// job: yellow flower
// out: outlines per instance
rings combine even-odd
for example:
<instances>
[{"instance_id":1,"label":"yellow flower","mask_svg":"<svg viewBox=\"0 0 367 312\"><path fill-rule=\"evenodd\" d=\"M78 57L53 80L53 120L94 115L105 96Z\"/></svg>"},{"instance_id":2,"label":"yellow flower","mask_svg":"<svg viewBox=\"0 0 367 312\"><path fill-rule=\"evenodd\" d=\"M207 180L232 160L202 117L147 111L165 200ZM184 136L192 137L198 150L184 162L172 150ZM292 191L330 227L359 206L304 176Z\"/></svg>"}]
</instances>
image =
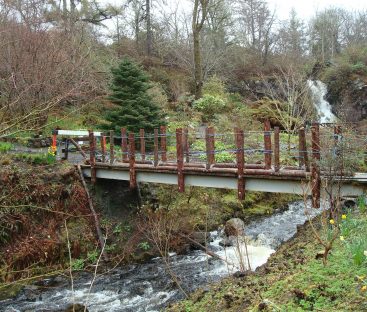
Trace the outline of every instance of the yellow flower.
<instances>
[{"instance_id":1,"label":"yellow flower","mask_svg":"<svg viewBox=\"0 0 367 312\"><path fill-rule=\"evenodd\" d=\"M344 220L348 218L347 217L344 213L342 216L343 221Z\"/></svg>"},{"instance_id":2,"label":"yellow flower","mask_svg":"<svg viewBox=\"0 0 367 312\"><path fill-rule=\"evenodd\" d=\"M345 240L344 236L340 236L340 240L343 241Z\"/></svg>"},{"instance_id":3,"label":"yellow flower","mask_svg":"<svg viewBox=\"0 0 367 312\"><path fill-rule=\"evenodd\" d=\"M335 223L336 222L332 219L330 219L329 223L330 221L330 224L334 225Z\"/></svg>"},{"instance_id":4,"label":"yellow flower","mask_svg":"<svg viewBox=\"0 0 367 312\"><path fill-rule=\"evenodd\" d=\"M367 289L367 285L365 285L361 287L361 291L366 291Z\"/></svg>"}]
</instances>

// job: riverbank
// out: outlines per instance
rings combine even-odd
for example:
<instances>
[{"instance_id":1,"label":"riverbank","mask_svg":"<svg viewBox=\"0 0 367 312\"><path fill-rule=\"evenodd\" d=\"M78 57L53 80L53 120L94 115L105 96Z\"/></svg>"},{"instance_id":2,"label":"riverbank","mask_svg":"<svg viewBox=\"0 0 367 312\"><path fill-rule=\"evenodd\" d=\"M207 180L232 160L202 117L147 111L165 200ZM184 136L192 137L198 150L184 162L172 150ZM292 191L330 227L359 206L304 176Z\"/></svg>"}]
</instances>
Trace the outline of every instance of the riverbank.
<instances>
[{"instance_id":1,"label":"riverbank","mask_svg":"<svg viewBox=\"0 0 367 312\"><path fill-rule=\"evenodd\" d=\"M335 241L325 267L319 256L322 247L316 240L312 231L312 223L318 232L323 228L320 216L313 223L308 222L303 226L299 226L297 234L290 240L281 245L279 249L269 259L267 263L254 272L250 272L226 279L210 287L196 291L186 300L169 307L167 311L173 312L260 311L367 311L367 280L366 276L367 232L367 217L363 204L359 211L351 212L340 219L340 232Z\"/></svg>"}]
</instances>

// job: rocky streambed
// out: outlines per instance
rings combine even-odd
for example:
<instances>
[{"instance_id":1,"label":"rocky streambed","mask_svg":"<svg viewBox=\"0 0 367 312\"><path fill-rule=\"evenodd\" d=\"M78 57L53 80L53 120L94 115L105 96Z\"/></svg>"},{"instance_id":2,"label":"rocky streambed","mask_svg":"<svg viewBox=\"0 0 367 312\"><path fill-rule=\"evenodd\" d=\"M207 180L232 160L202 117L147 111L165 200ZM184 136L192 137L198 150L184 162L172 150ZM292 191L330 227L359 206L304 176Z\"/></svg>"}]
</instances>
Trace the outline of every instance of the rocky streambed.
<instances>
[{"instance_id":1,"label":"rocky streambed","mask_svg":"<svg viewBox=\"0 0 367 312\"><path fill-rule=\"evenodd\" d=\"M88 311L123 311L127 312L158 311L172 302L184 298L186 294L239 271L248 269L249 264L252 271L265 263L271 254L284 242L290 239L297 232L297 225L303 224L308 218L305 212L305 206L303 202L295 202L289 205L289 209L280 213L253 222L244 227L247 245L244 237L231 242L222 229L211 233L211 241L208 248L219 257L212 257L203 251L195 250L186 255L170 254L167 259L157 258L143 264L126 266L98 276L94 279L93 274L84 272L74 274L72 287L69 277L53 277L25 287L15 298L0 302L0 310L5 312L26 311L66 311L71 304L76 303L87 306ZM308 204L307 210L310 217L316 216L320 211L311 209Z\"/></svg>"}]
</instances>

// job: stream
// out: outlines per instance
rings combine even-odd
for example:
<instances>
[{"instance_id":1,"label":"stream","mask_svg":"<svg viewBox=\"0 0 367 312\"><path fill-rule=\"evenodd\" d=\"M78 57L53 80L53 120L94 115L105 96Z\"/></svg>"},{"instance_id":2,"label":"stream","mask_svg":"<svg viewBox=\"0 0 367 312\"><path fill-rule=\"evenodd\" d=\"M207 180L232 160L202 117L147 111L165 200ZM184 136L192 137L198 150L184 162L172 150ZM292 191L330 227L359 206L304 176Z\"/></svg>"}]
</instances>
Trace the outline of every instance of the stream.
<instances>
[{"instance_id":1,"label":"stream","mask_svg":"<svg viewBox=\"0 0 367 312\"><path fill-rule=\"evenodd\" d=\"M74 275L73 292L69 278L60 276L50 278L25 287L16 298L0 301L0 311L9 312L15 312L36 311L40 312L51 311L63 311L72 303L85 304L90 312L105 311L120 311L129 312L158 311L171 302L184 298L182 293L168 273L162 258L155 258L144 264L126 266L115 269L107 274L97 276L90 291L93 274L85 272ZM170 264L170 271L177 276L181 286L188 293L200 287L205 287L209 284L238 271L241 263L247 264L247 257L245 261L239 259L239 249L244 256L245 252L244 244L234 247L221 247L219 243L224 237L222 231L211 232L212 241L208 247L226 261L213 258L201 251L197 250L185 255L170 254L168 259ZM296 232L297 225L303 224L307 219L304 202L295 202L290 204L288 210L252 222L245 227L249 242L247 248L252 271L264 264L280 244L290 239ZM312 209L309 202L307 210L311 217L316 216L321 210Z\"/></svg>"}]
</instances>

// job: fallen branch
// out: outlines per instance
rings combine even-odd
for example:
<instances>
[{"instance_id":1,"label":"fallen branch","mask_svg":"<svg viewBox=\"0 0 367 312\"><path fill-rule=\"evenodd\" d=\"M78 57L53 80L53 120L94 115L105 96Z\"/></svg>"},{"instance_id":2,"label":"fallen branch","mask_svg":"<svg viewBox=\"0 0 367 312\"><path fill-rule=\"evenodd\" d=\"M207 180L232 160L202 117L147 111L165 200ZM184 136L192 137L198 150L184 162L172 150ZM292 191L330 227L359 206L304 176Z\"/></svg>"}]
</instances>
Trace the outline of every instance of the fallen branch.
<instances>
[{"instance_id":1,"label":"fallen branch","mask_svg":"<svg viewBox=\"0 0 367 312\"><path fill-rule=\"evenodd\" d=\"M87 156L85 152L84 152L80 146L74 139L71 138L69 139L70 141L76 148L81 154L84 158L87 158Z\"/></svg>"},{"instance_id":2,"label":"fallen branch","mask_svg":"<svg viewBox=\"0 0 367 312\"><path fill-rule=\"evenodd\" d=\"M188 240L189 241L197 246L207 254L212 257L220 260L225 262L226 263L230 265L231 265L235 266L226 259L209 250L208 248L191 238L190 236L182 234L177 234L181 237Z\"/></svg>"},{"instance_id":3,"label":"fallen branch","mask_svg":"<svg viewBox=\"0 0 367 312\"><path fill-rule=\"evenodd\" d=\"M102 251L104 259L104 260L108 261L108 257L106 254L104 249L105 243L100 226L100 223L97 215L94 209L92 199L88 190L82 171L80 165L77 165L77 167L83 186L87 195L88 200L90 209L92 214L94 218L97 236L99 241L100 247Z\"/></svg>"}]
</instances>

